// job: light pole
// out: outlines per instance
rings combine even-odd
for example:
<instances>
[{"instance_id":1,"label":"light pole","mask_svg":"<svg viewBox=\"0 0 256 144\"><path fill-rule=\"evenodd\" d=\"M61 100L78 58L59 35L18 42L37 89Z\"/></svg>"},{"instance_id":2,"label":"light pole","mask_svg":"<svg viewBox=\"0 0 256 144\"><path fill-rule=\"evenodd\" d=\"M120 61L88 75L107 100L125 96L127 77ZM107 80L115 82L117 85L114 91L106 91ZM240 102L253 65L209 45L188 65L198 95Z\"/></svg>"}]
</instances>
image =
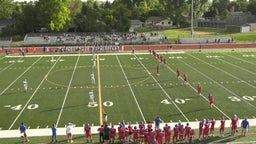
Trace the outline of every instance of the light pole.
<instances>
[{"instance_id":1,"label":"light pole","mask_svg":"<svg viewBox=\"0 0 256 144\"><path fill-rule=\"evenodd\" d=\"M191 38L193 38L194 31L193 24L193 20L194 14L193 16L194 9L193 11L194 4L194 0L191 0Z\"/></svg>"}]
</instances>

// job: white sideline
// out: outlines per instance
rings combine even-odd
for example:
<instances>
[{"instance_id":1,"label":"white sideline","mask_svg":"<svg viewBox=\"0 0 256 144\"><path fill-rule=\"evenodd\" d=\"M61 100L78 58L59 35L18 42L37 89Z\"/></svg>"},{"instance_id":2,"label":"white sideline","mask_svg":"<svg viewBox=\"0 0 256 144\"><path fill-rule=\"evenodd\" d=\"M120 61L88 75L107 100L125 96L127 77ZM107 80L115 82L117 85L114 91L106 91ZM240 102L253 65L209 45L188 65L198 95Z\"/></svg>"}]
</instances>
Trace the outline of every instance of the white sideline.
<instances>
[{"instance_id":1,"label":"white sideline","mask_svg":"<svg viewBox=\"0 0 256 144\"><path fill-rule=\"evenodd\" d=\"M45 136L51 136L51 128L40 128L38 129L27 129L27 133L28 137ZM14 130L0 130L0 138L11 138L20 137L20 133L18 129ZM84 131L83 127L74 127L73 132L74 135L79 135L84 134ZM64 127L60 127L62 128L57 128L57 135L66 135L66 128ZM220 120L217 120L215 126L215 135L218 135L219 133ZM199 122L198 121L196 122L189 122L190 126L194 129L198 129ZM226 120L225 127L226 127L225 132L229 132L231 130L227 128L229 128L231 123L231 120ZM250 126L250 127L255 126L256 126L256 119L248 119ZM97 134L98 133L97 129L101 126L92 126L92 132L93 134ZM168 123L168 125L169 125L173 128L175 124L179 123L177 122ZM160 127L163 127L166 123L161 123ZM186 125L187 122L181 122L181 124ZM138 124L133 124L133 126L138 126ZM242 119L241 120L240 118L239 123L241 123ZM119 126L115 125L116 128ZM250 129L249 127L249 131L250 133ZM197 135L196 133L195 135ZM240 130L240 127L239 128Z\"/></svg>"},{"instance_id":2,"label":"white sideline","mask_svg":"<svg viewBox=\"0 0 256 144\"><path fill-rule=\"evenodd\" d=\"M68 56L92 56L92 54L90 53L75 53L71 54L70 52L70 54L64 53L63 54L59 53L56 53L52 54L42 54L26 55L25 56L19 55L7 55L4 57L8 58L12 58L29 57L44 57L61 56L63 57ZM134 55L130 52L114 52L112 53L100 53L97 55ZM183 54L186 52L184 51L160 51L156 53L160 54ZM147 55L150 53L148 52L136 52L136 55Z\"/></svg>"}]
</instances>

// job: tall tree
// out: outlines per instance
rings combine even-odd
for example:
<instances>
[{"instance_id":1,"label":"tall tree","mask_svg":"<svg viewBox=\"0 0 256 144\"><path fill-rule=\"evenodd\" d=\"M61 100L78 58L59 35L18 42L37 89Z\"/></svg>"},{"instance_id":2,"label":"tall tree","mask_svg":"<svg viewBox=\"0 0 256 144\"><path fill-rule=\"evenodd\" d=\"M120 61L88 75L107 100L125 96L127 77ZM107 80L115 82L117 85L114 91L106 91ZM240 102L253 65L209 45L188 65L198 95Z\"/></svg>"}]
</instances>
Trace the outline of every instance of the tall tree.
<instances>
[{"instance_id":1,"label":"tall tree","mask_svg":"<svg viewBox=\"0 0 256 144\"><path fill-rule=\"evenodd\" d=\"M128 31L129 27L130 29L130 25L131 11L128 9L127 9L125 5L121 3L114 3L112 15L114 16L114 24L117 31Z\"/></svg>"},{"instance_id":2,"label":"tall tree","mask_svg":"<svg viewBox=\"0 0 256 144\"><path fill-rule=\"evenodd\" d=\"M213 0L212 5L213 10L211 11L215 12L215 16L222 18L220 19L225 19L229 14L228 6L230 5L230 1L228 0Z\"/></svg>"},{"instance_id":3,"label":"tall tree","mask_svg":"<svg viewBox=\"0 0 256 144\"><path fill-rule=\"evenodd\" d=\"M193 8L194 14L193 12L194 16L194 20L195 19L201 18L204 14L205 12L209 11L210 5L210 4L209 0L194 0ZM189 1L190 5L190 10L191 8L191 4L192 0Z\"/></svg>"},{"instance_id":4,"label":"tall tree","mask_svg":"<svg viewBox=\"0 0 256 144\"><path fill-rule=\"evenodd\" d=\"M70 0L38 0L40 1L36 2L36 6L38 11L38 19L41 23L42 21L42 26L47 27L49 30L54 31L61 31L67 29L70 24L71 20L70 13Z\"/></svg>"},{"instance_id":5,"label":"tall tree","mask_svg":"<svg viewBox=\"0 0 256 144\"><path fill-rule=\"evenodd\" d=\"M182 21L187 21L183 19L186 17L188 17L188 14L189 8L187 3L186 0L159 0L163 5L165 9L165 13L164 17L169 17L174 23L178 27L180 27Z\"/></svg>"},{"instance_id":6,"label":"tall tree","mask_svg":"<svg viewBox=\"0 0 256 144\"><path fill-rule=\"evenodd\" d=\"M0 19L7 19L11 18L12 15L14 11L14 7L13 0L0 0Z\"/></svg>"},{"instance_id":7,"label":"tall tree","mask_svg":"<svg viewBox=\"0 0 256 144\"><path fill-rule=\"evenodd\" d=\"M247 8L249 12L250 12L254 15L256 15L256 0L249 0L249 3Z\"/></svg>"}]
</instances>

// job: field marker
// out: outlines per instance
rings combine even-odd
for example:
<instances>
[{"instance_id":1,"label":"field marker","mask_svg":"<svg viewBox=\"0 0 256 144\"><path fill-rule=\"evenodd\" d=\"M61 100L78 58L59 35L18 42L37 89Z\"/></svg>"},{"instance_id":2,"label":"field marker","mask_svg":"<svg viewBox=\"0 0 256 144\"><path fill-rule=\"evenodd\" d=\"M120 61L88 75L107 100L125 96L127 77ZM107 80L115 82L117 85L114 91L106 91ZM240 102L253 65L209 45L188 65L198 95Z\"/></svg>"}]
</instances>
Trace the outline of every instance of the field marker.
<instances>
[{"instance_id":1,"label":"field marker","mask_svg":"<svg viewBox=\"0 0 256 144\"><path fill-rule=\"evenodd\" d=\"M30 69L33 67L31 66L34 66L41 58L42 57L39 58L31 65L21 74L9 85L8 84L7 88L4 89L0 94L0 96L7 90L19 79Z\"/></svg>"},{"instance_id":2,"label":"field marker","mask_svg":"<svg viewBox=\"0 0 256 144\"><path fill-rule=\"evenodd\" d=\"M48 74L49 76L49 74L55 65L56 64L56 62L48 72L44 78L40 83L33 93L30 97L26 104L25 104L23 108L19 113L9 128L9 131L11 129L20 116L27 107L30 102L34 96L37 91L43 83L45 80L47 76ZM30 66L31 68L36 62L40 61L38 60L42 58L41 56L37 61Z\"/></svg>"},{"instance_id":3,"label":"field marker","mask_svg":"<svg viewBox=\"0 0 256 144\"><path fill-rule=\"evenodd\" d=\"M200 71L196 69L190 65L187 64L183 61L182 61L184 64L198 72L205 77L214 82L214 83L218 85L233 95L238 97L251 106L255 108L256 108L256 106L255 106L247 101L246 101L241 97L236 94L232 91L222 85L210 77ZM239 80L238 82L240 82Z\"/></svg>"},{"instance_id":4,"label":"field marker","mask_svg":"<svg viewBox=\"0 0 256 144\"><path fill-rule=\"evenodd\" d=\"M75 64L71 77L68 85L64 99L61 107L61 110L60 110L58 118L56 122L56 125L57 127L60 120L60 118L62 114L63 110L67 97L67 96L69 92L70 87L73 79L74 75L78 62L80 58L80 55L79 55ZM56 64L55 62L54 65ZM59 58L60 60L60 57Z\"/></svg>"},{"instance_id":5,"label":"field marker","mask_svg":"<svg viewBox=\"0 0 256 144\"><path fill-rule=\"evenodd\" d=\"M100 71L100 59L98 54L96 55L97 59L97 67L98 81L98 93L99 101L98 99L99 103L99 110L100 124L101 126L103 123L103 111L104 111L102 107L104 107L102 105L102 101L101 86Z\"/></svg>"},{"instance_id":6,"label":"field marker","mask_svg":"<svg viewBox=\"0 0 256 144\"><path fill-rule=\"evenodd\" d=\"M144 122L146 122L146 120L142 111L136 97L134 93L132 87L131 89L131 85L125 73L123 68L117 55L116 54L116 58L118 62L123 74L125 78L129 88L131 92L137 106L141 115Z\"/></svg>"}]
</instances>

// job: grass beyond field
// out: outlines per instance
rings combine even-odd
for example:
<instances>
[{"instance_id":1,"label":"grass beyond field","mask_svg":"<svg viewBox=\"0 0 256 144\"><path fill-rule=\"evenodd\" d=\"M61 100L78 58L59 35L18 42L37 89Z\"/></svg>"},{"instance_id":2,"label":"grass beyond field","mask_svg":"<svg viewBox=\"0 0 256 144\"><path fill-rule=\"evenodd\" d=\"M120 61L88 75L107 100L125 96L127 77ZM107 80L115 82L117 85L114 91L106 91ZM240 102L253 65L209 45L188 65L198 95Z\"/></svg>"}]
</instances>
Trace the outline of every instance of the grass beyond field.
<instances>
[{"instance_id":1,"label":"grass beyond field","mask_svg":"<svg viewBox=\"0 0 256 144\"><path fill-rule=\"evenodd\" d=\"M246 117L250 118L255 118L256 103L256 96L255 92L256 86L256 51L252 49L240 51L212 51L212 50L200 52L194 51L188 51L176 53L157 52L167 59L167 65L161 64L158 60L147 53L125 54L98 54L97 68L92 69L92 55L60 56L54 56L56 62L50 63L51 56L15 57L0 57L0 116L0 128L4 130L9 129L16 129L22 121L31 128L45 127L50 126L55 123L60 127L64 127L68 122L72 122L77 126L81 126L86 123L99 125L102 118L101 113L106 112L110 123L117 124L123 120L134 123L142 121L153 121L156 116L160 115L165 122L175 122L180 121L184 122L215 118L218 119L222 116L229 120L235 113L241 118ZM189 78L189 84L184 84L182 78L176 78L176 68L180 69L182 76L185 72ZM94 90L95 100L98 104L89 105L89 96L88 94L90 90ZM209 93L213 94L215 100L214 107L211 109L207 98ZM199 82L203 86L203 92L201 96L197 94L196 87ZM29 90L24 93L22 81L27 78ZM90 73L94 71L96 78L96 85L91 84ZM160 76L156 75L156 66L160 64Z\"/></svg>"}]
</instances>

